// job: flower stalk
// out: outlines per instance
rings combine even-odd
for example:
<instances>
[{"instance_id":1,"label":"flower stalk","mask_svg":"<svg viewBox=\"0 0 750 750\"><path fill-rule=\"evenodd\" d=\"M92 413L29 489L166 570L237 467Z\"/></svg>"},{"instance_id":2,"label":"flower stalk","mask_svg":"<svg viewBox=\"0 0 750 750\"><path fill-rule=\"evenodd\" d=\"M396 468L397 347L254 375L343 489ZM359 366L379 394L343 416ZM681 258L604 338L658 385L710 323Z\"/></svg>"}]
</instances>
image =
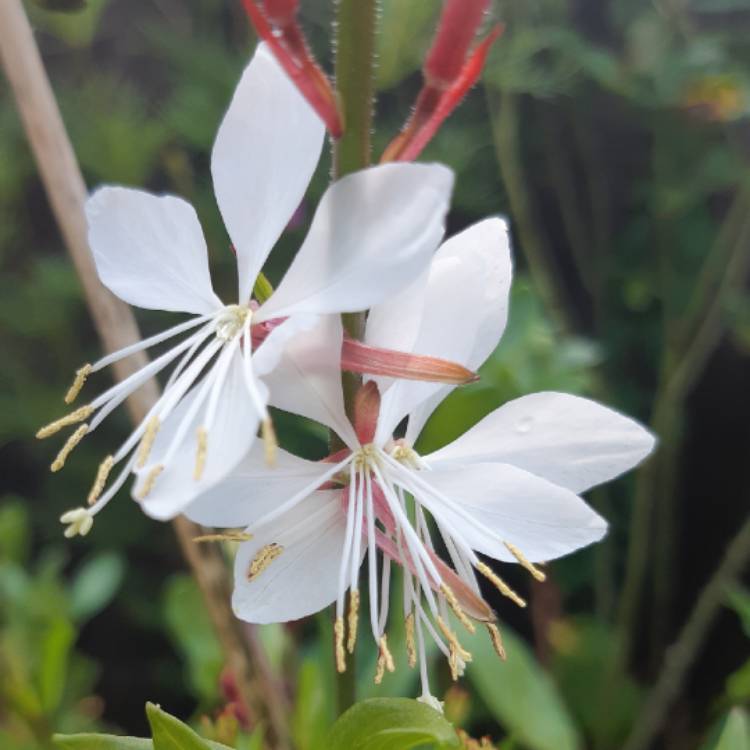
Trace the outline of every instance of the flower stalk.
<instances>
[{"instance_id":1,"label":"flower stalk","mask_svg":"<svg viewBox=\"0 0 750 750\"><path fill-rule=\"evenodd\" d=\"M335 179L368 166L371 161L371 136L374 100L375 42L378 6L377 0L339 0L337 8L335 45L335 87L344 127L342 137L333 142L333 175ZM337 674L337 696L338 710L340 715L356 701L356 669L352 660L349 670ZM342 372L342 381L345 408L349 416L353 418L356 394L362 382L361 375L351 372ZM366 311L342 314L342 322L349 337L355 341L361 340L364 331ZM331 433L332 448L343 448L335 434Z\"/></svg>"},{"instance_id":2,"label":"flower stalk","mask_svg":"<svg viewBox=\"0 0 750 750\"><path fill-rule=\"evenodd\" d=\"M118 350L140 339L135 319L129 307L107 291L99 281L87 240L87 228L83 208L86 197L86 188L62 120L29 23L20 0L8 0L0 4L0 59L13 91L22 121L53 211L65 243L82 284L87 304L104 347L108 352ZM230 583L220 549L212 545L199 548L191 540L201 528L180 516L172 522L181 547L197 581L226 659L243 700L253 712L255 718L265 714L276 748L287 748L286 699L272 677L259 644L234 617L229 604ZM133 421L139 421L158 397L155 381L149 381L127 399L127 407ZM145 354L139 352L114 364L115 379L121 381L146 363ZM71 522L86 523L84 514L77 513Z\"/></svg>"}]
</instances>

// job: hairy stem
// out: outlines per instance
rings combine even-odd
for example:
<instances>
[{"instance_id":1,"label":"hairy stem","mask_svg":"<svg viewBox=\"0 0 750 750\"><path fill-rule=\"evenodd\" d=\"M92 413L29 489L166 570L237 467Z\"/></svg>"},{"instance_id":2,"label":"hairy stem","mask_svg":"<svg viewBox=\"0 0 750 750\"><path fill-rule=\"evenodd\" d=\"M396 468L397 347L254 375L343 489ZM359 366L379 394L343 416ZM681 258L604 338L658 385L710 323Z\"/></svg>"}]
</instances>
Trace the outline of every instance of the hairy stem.
<instances>
[{"instance_id":1,"label":"hairy stem","mask_svg":"<svg viewBox=\"0 0 750 750\"><path fill-rule=\"evenodd\" d=\"M105 350L112 352L140 340L139 331L131 309L100 284L88 245L84 204L87 191L68 137L27 18L20 0L4 0L0 5L0 57L11 87L53 211L69 253L83 287L86 302ZM179 517L173 524L179 543L197 581L228 665L233 673L243 700L255 717L267 717L276 748L288 748L285 697L268 670L256 640L247 638L242 625L233 615L229 600L231 582L220 548L209 545L198 550L192 539L201 533L201 527ZM128 398L127 407L132 420L140 422L159 394L155 381L151 381ZM113 365L116 379L121 380L146 363L146 355L140 352Z\"/></svg>"},{"instance_id":2,"label":"hairy stem","mask_svg":"<svg viewBox=\"0 0 750 750\"><path fill-rule=\"evenodd\" d=\"M344 134L333 146L333 177L339 178L368 166L371 161L371 134L373 114L375 51L375 40L378 6L377 0L339 0L337 8L335 48L335 83L344 122ZM351 654L348 670L337 677L337 699L339 715L356 701L356 662ZM355 395L362 381L361 374L342 372L342 382L346 412L352 418ZM361 340L365 331L366 311L342 314L343 329L354 339ZM337 436L331 435L332 447L340 447Z\"/></svg>"}]
</instances>

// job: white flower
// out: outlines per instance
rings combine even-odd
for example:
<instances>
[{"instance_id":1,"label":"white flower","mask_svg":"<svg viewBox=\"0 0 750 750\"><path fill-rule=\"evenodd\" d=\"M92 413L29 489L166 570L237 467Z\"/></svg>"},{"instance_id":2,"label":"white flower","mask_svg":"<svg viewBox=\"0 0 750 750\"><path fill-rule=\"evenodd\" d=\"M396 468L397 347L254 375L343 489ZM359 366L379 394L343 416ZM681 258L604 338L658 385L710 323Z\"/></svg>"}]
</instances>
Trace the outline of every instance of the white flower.
<instances>
[{"instance_id":1,"label":"white flower","mask_svg":"<svg viewBox=\"0 0 750 750\"><path fill-rule=\"evenodd\" d=\"M133 470L138 477L133 493L150 515L164 520L178 514L190 500L226 475L249 450L260 425L271 440L267 409L268 391L263 379L276 367L287 341L311 327L320 315L365 309L397 292L421 273L440 242L452 183L452 172L441 165L394 164L371 168L348 176L331 185L321 200L305 240L275 293L260 306L250 302L253 285L271 249L300 202L317 163L324 139L324 126L292 84L262 43L243 75L218 132L210 163L218 206L236 252L239 284L237 302L225 305L213 291L208 268L207 247L194 209L183 199L119 187L100 187L86 203L89 238L100 280L120 298L138 307L191 313L191 319L80 369L66 400L71 403L89 375L133 353L187 333L182 340L139 371L75 411L38 432L45 438L66 426L81 423L53 463L53 471L61 468L71 450L131 393L170 364L176 363L161 398L125 443L103 462L89 497L92 517L111 499ZM254 326L273 328L253 352ZM124 465L117 479L104 492L109 472L118 464Z\"/></svg>"},{"instance_id":2,"label":"white flower","mask_svg":"<svg viewBox=\"0 0 750 750\"><path fill-rule=\"evenodd\" d=\"M311 333L311 340L288 348L273 381L274 403L333 427L349 449L320 464L282 453L278 468L271 473L254 450L228 478L189 506L186 515L208 526L246 527L253 539L240 545L236 560L233 606L239 618L259 623L297 619L335 602L338 669L344 668L344 640L351 651L356 636L360 565L367 550L370 630L380 648L379 677L392 663L386 640L391 562L404 569L404 607L411 664L420 663L424 695L428 696L424 637L427 632L449 659L455 679L471 656L461 646L448 614L449 609L471 631L476 620L486 625L498 653L504 654L494 614L481 596L475 573L481 573L518 604L525 604L476 554L521 564L539 579L544 574L533 564L557 558L602 538L607 523L577 495L633 467L653 449L653 436L631 419L586 399L560 393L538 393L504 404L451 444L422 457L412 447L430 413L451 388L417 381L380 382L382 400L373 383L360 390L354 427L346 420L335 370L321 359L315 368L316 336L333 343L340 324L330 319ZM511 267L506 223L488 218L447 241L437 253L426 278L369 314L366 341L450 359L475 370L494 349L506 324ZM441 537L451 564L439 560L432 541L435 532ZM405 439L392 439L395 428L408 415ZM294 362L306 362L304 378L296 377ZM378 582L377 549L383 553L382 574ZM351 599L347 618L344 610L346 592Z\"/></svg>"}]
</instances>

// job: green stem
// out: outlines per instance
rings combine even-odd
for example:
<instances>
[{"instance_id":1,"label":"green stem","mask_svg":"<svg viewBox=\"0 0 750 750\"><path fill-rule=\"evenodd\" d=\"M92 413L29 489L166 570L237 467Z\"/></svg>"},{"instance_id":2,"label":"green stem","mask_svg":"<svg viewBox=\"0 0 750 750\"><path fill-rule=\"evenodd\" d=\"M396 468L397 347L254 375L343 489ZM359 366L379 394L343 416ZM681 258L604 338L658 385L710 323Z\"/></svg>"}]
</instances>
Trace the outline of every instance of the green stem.
<instances>
[{"instance_id":1,"label":"green stem","mask_svg":"<svg viewBox=\"0 0 750 750\"><path fill-rule=\"evenodd\" d=\"M532 278L537 291L542 298L545 308L552 316L562 331L569 331L575 328L565 304L560 274L548 250L546 241L537 228L540 224L536 219L532 200L526 188L527 182L523 168L520 139L519 95L501 90L493 91L488 88L487 93L490 110L492 114L492 131L501 174L510 203L511 213L517 225L523 251Z\"/></svg>"},{"instance_id":2,"label":"green stem","mask_svg":"<svg viewBox=\"0 0 750 750\"><path fill-rule=\"evenodd\" d=\"M735 582L750 558L750 518L748 518L730 544L720 565L698 597L694 608L675 642L666 652L663 670L646 701L643 711L633 724L633 731L624 746L625 750L644 750L650 746L661 728L675 700L679 695L689 670L700 650L722 604L728 588Z\"/></svg>"},{"instance_id":3,"label":"green stem","mask_svg":"<svg viewBox=\"0 0 750 750\"><path fill-rule=\"evenodd\" d=\"M341 138L333 144L333 177L339 178L368 166L371 159L371 136L373 113L375 52L375 38L378 8L377 0L338 0L337 10L335 47L336 53L335 67L336 89L344 122L344 132ZM342 713L356 701L355 656L351 655L347 672L338 675L337 686L338 712ZM341 373L346 413L352 417L355 394L361 383L361 376L351 373ZM351 338L362 339L367 312L343 313L342 320L345 330ZM337 437L332 434L331 441L334 448L342 447Z\"/></svg>"}]
</instances>

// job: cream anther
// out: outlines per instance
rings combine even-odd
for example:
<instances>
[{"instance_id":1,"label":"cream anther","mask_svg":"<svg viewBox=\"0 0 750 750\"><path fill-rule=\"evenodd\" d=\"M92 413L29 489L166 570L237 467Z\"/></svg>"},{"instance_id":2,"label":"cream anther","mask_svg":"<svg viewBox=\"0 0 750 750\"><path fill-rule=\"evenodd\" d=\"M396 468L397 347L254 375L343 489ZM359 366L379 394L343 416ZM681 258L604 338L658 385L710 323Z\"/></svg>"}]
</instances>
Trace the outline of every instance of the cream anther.
<instances>
[{"instance_id":1,"label":"cream anther","mask_svg":"<svg viewBox=\"0 0 750 750\"><path fill-rule=\"evenodd\" d=\"M218 339L227 342L232 340L241 333L251 315L251 311L247 306L234 304L226 306L216 317L215 330L215 334Z\"/></svg>"}]
</instances>

